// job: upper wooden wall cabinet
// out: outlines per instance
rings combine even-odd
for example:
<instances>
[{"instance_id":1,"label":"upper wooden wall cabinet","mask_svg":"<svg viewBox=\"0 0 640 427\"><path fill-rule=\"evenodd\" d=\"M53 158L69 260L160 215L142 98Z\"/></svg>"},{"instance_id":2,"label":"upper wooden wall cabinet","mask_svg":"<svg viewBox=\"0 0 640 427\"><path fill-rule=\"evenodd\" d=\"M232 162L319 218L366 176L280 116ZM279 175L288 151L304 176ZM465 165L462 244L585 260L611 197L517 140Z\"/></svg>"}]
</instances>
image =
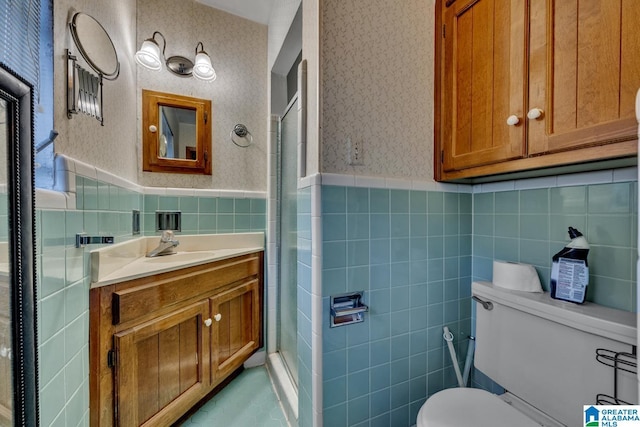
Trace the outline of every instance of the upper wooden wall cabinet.
<instances>
[{"instance_id":1,"label":"upper wooden wall cabinet","mask_svg":"<svg viewBox=\"0 0 640 427\"><path fill-rule=\"evenodd\" d=\"M636 155L637 124L634 111L636 92L640 86L640 33L636 30L640 17L640 8L635 0L501 0L436 0L436 80L435 171L437 180L458 180Z\"/></svg>"}]
</instances>

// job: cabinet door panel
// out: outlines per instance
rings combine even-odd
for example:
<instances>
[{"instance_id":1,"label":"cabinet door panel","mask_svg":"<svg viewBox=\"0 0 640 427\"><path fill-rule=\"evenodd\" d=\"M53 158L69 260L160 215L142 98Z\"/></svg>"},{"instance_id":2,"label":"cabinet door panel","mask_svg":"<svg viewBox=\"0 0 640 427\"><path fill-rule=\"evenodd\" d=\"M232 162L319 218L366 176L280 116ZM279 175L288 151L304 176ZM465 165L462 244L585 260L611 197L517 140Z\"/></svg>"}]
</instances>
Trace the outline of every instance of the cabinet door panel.
<instances>
[{"instance_id":1,"label":"cabinet door panel","mask_svg":"<svg viewBox=\"0 0 640 427\"><path fill-rule=\"evenodd\" d=\"M198 335L198 326L203 323L194 317L180 324L180 358L179 362L180 382L180 393L182 393L198 382L198 365L199 361L198 357L194 357L194 349L197 353L199 333Z\"/></svg>"},{"instance_id":2,"label":"cabinet door panel","mask_svg":"<svg viewBox=\"0 0 640 427\"><path fill-rule=\"evenodd\" d=\"M166 425L176 419L203 396L209 383L209 334L204 332L203 322L209 311L208 302L203 301L114 335L114 341L117 357L115 372L115 383L118 425Z\"/></svg>"},{"instance_id":3,"label":"cabinet door panel","mask_svg":"<svg viewBox=\"0 0 640 427\"><path fill-rule=\"evenodd\" d=\"M135 344L137 348L136 350L138 373L137 371L138 383L137 392L138 420L143 421L152 417L159 409L159 363L158 359L159 353L159 339L163 332L142 340Z\"/></svg>"},{"instance_id":4,"label":"cabinet door panel","mask_svg":"<svg viewBox=\"0 0 640 427\"><path fill-rule=\"evenodd\" d=\"M622 54L621 61L620 113L621 117L635 117L635 104L636 94L640 85L640 33L637 28L640 22L640 8L637 0L622 0L621 18L621 23L622 27L621 34L621 50Z\"/></svg>"},{"instance_id":5,"label":"cabinet door panel","mask_svg":"<svg viewBox=\"0 0 640 427\"><path fill-rule=\"evenodd\" d=\"M640 15L637 5L624 0L565 0L561 1L533 0L531 7L531 35L529 108L539 108L545 111L541 119L529 121L529 154L539 154L633 139L636 133L637 124L634 117L635 92L640 85L640 45L636 28Z\"/></svg>"},{"instance_id":6,"label":"cabinet door panel","mask_svg":"<svg viewBox=\"0 0 640 427\"><path fill-rule=\"evenodd\" d=\"M181 374L178 368L181 358L179 345L181 337L180 331L182 325L176 325L159 334L159 348L158 352L159 364L159 391L158 406L163 407L170 402L181 393L180 382Z\"/></svg>"},{"instance_id":7,"label":"cabinet door panel","mask_svg":"<svg viewBox=\"0 0 640 427\"><path fill-rule=\"evenodd\" d=\"M213 325L212 332L212 366L211 370L214 381L223 378L236 369L259 347L260 337L260 297L259 292L260 288L258 280L252 280L234 287L229 290L211 298L211 312L216 320Z\"/></svg>"},{"instance_id":8,"label":"cabinet door panel","mask_svg":"<svg viewBox=\"0 0 640 427\"><path fill-rule=\"evenodd\" d=\"M445 171L457 170L522 157L524 153L524 126L507 126L506 121L510 115L523 116L525 63L524 1L499 2L494 0L474 0L463 2L456 2L445 11L444 58L444 84L443 93L447 94L443 99L443 137L442 142Z\"/></svg>"}]
</instances>

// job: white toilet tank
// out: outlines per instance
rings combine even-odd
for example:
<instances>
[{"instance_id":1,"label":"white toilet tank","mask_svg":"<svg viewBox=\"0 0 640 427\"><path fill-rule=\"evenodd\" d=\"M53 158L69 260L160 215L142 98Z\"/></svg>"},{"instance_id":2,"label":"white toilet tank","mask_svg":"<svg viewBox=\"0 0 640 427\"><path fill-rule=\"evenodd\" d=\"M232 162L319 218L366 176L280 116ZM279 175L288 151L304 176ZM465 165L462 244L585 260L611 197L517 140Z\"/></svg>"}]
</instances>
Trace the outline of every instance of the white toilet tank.
<instances>
[{"instance_id":1,"label":"white toilet tank","mask_svg":"<svg viewBox=\"0 0 640 427\"><path fill-rule=\"evenodd\" d=\"M636 339L636 314L589 303L581 305L551 299L548 293L543 294L514 291L496 287L487 282L474 282L472 286L472 295L493 304L491 311L476 303L476 338L475 367L507 390L548 415L568 426L584 425L583 405L597 404L597 394L613 395L615 369L596 361L597 348L617 352L635 353ZM635 374L618 371L618 398L633 404L638 404L638 392Z\"/></svg>"}]
</instances>

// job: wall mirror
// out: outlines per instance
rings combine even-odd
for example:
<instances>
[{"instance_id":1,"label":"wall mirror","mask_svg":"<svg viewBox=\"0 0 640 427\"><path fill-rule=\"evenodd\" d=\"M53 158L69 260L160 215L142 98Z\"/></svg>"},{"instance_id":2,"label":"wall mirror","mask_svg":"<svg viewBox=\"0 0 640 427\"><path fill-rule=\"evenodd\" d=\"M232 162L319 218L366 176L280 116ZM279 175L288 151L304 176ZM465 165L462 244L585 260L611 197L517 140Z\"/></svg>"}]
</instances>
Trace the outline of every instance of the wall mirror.
<instances>
[{"instance_id":1,"label":"wall mirror","mask_svg":"<svg viewBox=\"0 0 640 427\"><path fill-rule=\"evenodd\" d=\"M69 25L72 37L76 45L82 56L95 71L104 78L108 80L114 80L118 77L120 65L118 61L117 53L111 39L106 31L99 22L92 17L86 14L79 12L75 13Z\"/></svg>"},{"instance_id":2,"label":"wall mirror","mask_svg":"<svg viewBox=\"0 0 640 427\"><path fill-rule=\"evenodd\" d=\"M143 170L153 172L186 173L212 175L210 154L211 146L211 101L179 95L143 90L142 94L143 122L142 126L143 148Z\"/></svg>"},{"instance_id":3,"label":"wall mirror","mask_svg":"<svg viewBox=\"0 0 640 427\"><path fill-rule=\"evenodd\" d=\"M38 426L38 393L37 370L35 253L33 167L33 125L32 121L33 105L31 86L10 71L0 65L0 290L0 426Z\"/></svg>"}]
</instances>

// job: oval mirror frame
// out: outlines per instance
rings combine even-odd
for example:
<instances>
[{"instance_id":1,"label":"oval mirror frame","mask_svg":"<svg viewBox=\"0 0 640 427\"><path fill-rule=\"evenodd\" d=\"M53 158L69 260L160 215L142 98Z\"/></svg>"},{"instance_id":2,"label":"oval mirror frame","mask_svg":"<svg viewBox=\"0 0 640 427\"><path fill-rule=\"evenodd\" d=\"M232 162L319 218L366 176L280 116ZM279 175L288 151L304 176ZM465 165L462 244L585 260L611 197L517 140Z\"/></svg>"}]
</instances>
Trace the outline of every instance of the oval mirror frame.
<instances>
[{"instance_id":1,"label":"oval mirror frame","mask_svg":"<svg viewBox=\"0 0 640 427\"><path fill-rule=\"evenodd\" d=\"M212 175L211 148L211 101L208 100L142 89L142 131L143 171L188 174ZM184 147L188 154L179 158L164 157L161 153L166 153L162 145L161 107L170 107L180 109L195 111L195 147Z\"/></svg>"},{"instance_id":2,"label":"oval mirror frame","mask_svg":"<svg viewBox=\"0 0 640 427\"><path fill-rule=\"evenodd\" d=\"M90 65L93 70L107 80L114 80L119 76L120 66L116 50L110 37L106 31L96 19L89 15L81 12L76 12L73 16L69 25L71 34L75 44L84 60Z\"/></svg>"}]
</instances>

